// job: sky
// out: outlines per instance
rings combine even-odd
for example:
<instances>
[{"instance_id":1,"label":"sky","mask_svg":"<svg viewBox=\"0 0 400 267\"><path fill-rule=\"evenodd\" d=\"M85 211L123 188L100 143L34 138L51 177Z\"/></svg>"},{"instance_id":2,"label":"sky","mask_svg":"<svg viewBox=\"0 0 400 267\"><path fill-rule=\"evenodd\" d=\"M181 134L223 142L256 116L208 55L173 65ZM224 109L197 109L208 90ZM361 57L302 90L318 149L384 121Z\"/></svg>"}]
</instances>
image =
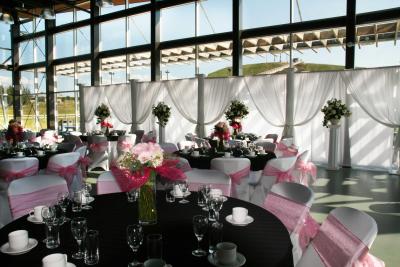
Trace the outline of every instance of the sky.
<instances>
[{"instance_id":1,"label":"sky","mask_svg":"<svg viewBox=\"0 0 400 267\"><path fill-rule=\"evenodd\" d=\"M150 13L130 17L126 27L124 19L103 23L101 27L101 51L129 46L148 44L150 39ZM243 29L289 23L290 19L289 8L290 1L243 0ZM161 10L161 41L171 40L195 36L195 5L192 3ZM202 2L199 11L199 23L197 36L231 31L232 11L231 0L207 0ZM393 42L379 43L378 47L372 45L356 48L356 67L370 67L400 65L400 45ZM294 22L346 15L346 0L298 0L301 12L295 4L294 9ZM89 27L84 27L77 30L77 44L74 50L72 31L62 33L55 35L55 57L60 58L88 53L90 45ZM308 50L302 53L294 52L294 56L308 63L320 63L338 65L344 65L345 59L345 51L338 46L330 51L321 48L315 52ZM32 41L21 45L21 63L28 63L44 61L44 38L39 38L35 43L41 49L35 49ZM192 77L195 72L193 61L186 64L168 64L161 67L163 79L165 79L168 71L168 78L179 78ZM395 7L400 7L400 0L357 0L357 13L360 13ZM218 61L206 62L199 62L199 72L207 74L213 71L226 67L231 67L232 63L231 58L225 58ZM288 61L287 55L273 57L270 53L243 57L244 64L280 61ZM110 76L113 76L113 83L126 81L125 71L116 71L111 75L106 70L102 75L104 83L110 83ZM130 78L149 79L151 71L148 67L129 69ZM0 47L9 48L10 44L8 26L0 22ZM71 21L72 15L67 13L57 15L56 24L61 25ZM121 9L121 5L101 10L102 14L113 12ZM0 75L0 82L9 83L11 78L2 71ZM0 50L0 60L4 61L9 55L9 51ZM88 14L79 11L78 20L88 18ZM37 29L44 29L42 20L37 25ZM27 24L26 28L32 27L32 24ZM70 82L61 84L70 86Z\"/></svg>"}]
</instances>

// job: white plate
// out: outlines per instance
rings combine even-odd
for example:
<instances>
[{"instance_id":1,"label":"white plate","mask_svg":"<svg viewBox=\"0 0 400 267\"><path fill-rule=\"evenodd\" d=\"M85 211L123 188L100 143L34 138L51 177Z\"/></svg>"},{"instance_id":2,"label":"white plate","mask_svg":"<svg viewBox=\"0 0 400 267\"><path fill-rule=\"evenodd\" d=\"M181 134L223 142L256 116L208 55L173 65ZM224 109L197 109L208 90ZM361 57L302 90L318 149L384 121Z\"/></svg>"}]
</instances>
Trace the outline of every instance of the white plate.
<instances>
[{"instance_id":1,"label":"white plate","mask_svg":"<svg viewBox=\"0 0 400 267\"><path fill-rule=\"evenodd\" d=\"M0 251L6 254L13 255L18 255L26 253L33 249L33 248L37 246L38 242L36 239L30 238L29 239L28 244L25 248L15 251L17 250L11 250L8 242L3 245L0 249Z\"/></svg>"},{"instance_id":2,"label":"white plate","mask_svg":"<svg viewBox=\"0 0 400 267\"><path fill-rule=\"evenodd\" d=\"M241 223L238 223L234 221L233 222L232 215L228 215L225 219L226 219L226 221L234 225L239 226L245 226L253 222L254 220L251 216L247 216L246 220L245 221Z\"/></svg>"},{"instance_id":3,"label":"white plate","mask_svg":"<svg viewBox=\"0 0 400 267\"><path fill-rule=\"evenodd\" d=\"M265 153L257 153L260 155L266 155L268 153L263 152Z\"/></svg>"},{"instance_id":4,"label":"white plate","mask_svg":"<svg viewBox=\"0 0 400 267\"><path fill-rule=\"evenodd\" d=\"M27 219L28 221L33 223L36 224L43 224L43 221L39 221L33 216L35 215L31 215L27 217Z\"/></svg>"},{"instance_id":5,"label":"white plate","mask_svg":"<svg viewBox=\"0 0 400 267\"><path fill-rule=\"evenodd\" d=\"M176 196L173 190L170 191L170 192L174 197L180 199L178 198L183 198L183 196ZM191 193L192 192L188 191L185 193L185 197L189 196Z\"/></svg>"}]
</instances>

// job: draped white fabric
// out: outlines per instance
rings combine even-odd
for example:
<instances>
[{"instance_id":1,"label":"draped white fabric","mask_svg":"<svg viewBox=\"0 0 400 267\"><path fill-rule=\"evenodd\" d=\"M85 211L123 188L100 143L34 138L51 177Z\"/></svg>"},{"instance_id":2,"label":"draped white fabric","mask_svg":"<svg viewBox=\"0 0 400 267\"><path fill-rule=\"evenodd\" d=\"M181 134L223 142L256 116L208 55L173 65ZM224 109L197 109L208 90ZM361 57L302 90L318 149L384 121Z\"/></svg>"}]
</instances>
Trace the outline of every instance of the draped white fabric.
<instances>
[{"instance_id":1,"label":"draped white fabric","mask_svg":"<svg viewBox=\"0 0 400 267\"><path fill-rule=\"evenodd\" d=\"M106 97L115 117L120 121L125 124L132 124L132 114L131 109L127 108L131 106L131 89L130 84L121 84L119 85L112 85L104 87L104 92Z\"/></svg>"},{"instance_id":2,"label":"draped white fabric","mask_svg":"<svg viewBox=\"0 0 400 267\"><path fill-rule=\"evenodd\" d=\"M282 127L285 125L285 121L286 87L286 74L279 74L277 75L269 75L263 76L245 77L243 78L247 89L252 100L257 108L258 111L267 122L272 125L276 127Z\"/></svg>"},{"instance_id":3,"label":"draped white fabric","mask_svg":"<svg viewBox=\"0 0 400 267\"><path fill-rule=\"evenodd\" d=\"M96 109L101 103L105 102L105 100L104 87L102 86L97 87L93 86L94 87L86 87L84 88L85 92L85 98L83 99L85 108L85 112L84 116L87 123L92 121L95 115L94 113Z\"/></svg>"},{"instance_id":4,"label":"draped white fabric","mask_svg":"<svg viewBox=\"0 0 400 267\"><path fill-rule=\"evenodd\" d=\"M142 124L148 117L152 111L152 107L159 94L162 83L160 82L145 82L141 83L136 83L137 103L136 101L137 106L136 111L136 121L133 122L137 124Z\"/></svg>"}]
</instances>

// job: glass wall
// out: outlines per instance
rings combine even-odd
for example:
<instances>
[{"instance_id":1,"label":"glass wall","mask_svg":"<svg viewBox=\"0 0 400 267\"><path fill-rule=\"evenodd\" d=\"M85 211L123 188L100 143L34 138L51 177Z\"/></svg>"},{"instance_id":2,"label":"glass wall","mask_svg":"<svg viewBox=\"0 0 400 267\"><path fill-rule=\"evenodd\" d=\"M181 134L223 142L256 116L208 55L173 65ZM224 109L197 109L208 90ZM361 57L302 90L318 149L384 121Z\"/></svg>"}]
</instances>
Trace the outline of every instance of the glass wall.
<instances>
[{"instance_id":1,"label":"glass wall","mask_svg":"<svg viewBox=\"0 0 400 267\"><path fill-rule=\"evenodd\" d=\"M114 84L126 83L127 81L127 71L126 56L120 56L116 57L106 58L101 59L101 73L100 77L101 81L101 85Z\"/></svg>"},{"instance_id":2,"label":"glass wall","mask_svg":"<svg viewBox=\"0 0 400 267\"><path fill-rule=\"evenodd\" d=\"M13 94L12 77L12 73L11 71L1 70L0 68L0 92L1 96L0 103L1 104L0 117L1 125L5 128L6 128L10 119L13 118Z\"/></svg>"},{"instance_id":3,"label":"glass wall","mask_svg":"<svg viewBox=\"0 0 400 267\"><path fill-rule=\"evenodd\" d=\"M190 78L195 77L196 72L195 57L195 46L190 46L186 47L183 47L171 49L163 50L161 52L161 71L160 75L162 80L179 79Z\"/></svg>"},{"instance_id":4,"label":"glass wall","mask_svg":"<svg viewBox=\"0 0 400 267\"><path fill-rule=\"evenodd\" d=\"M132 54L128 56L129 62L128 75L129 73L129 80L131 79L135 79L141 81L150 81L151 79L151 71L150 62L151 56L150 52L143 52L145 53L140 53Z\"/></svg>"},{"instance_id":5,"label":"glass wall","mask_svg":"<svg viewBox=\"0 0 400 267\"><path fill-rule=\"evenodd\" d=\"M190 3L186 4L162 9L160 13L161 13L161 41L173 40L178 39L186 38L195 36L195 3ZM176 29L179 24L179 30ZM178 24L177 19L180 19Z\"/></svg>"},{"instance_id":6,"label":"glass wall","mask_svg":"<svg viewBox=\"0 0 400 267\"><path fill-rule=\"evenodd\" d=\"M123 19L119 19L105 22L100 24L100 50L102 51L120 48L126 47L126 18L121 18Z\"/></svg>"},{"instance_id":7,"label":"glass wall","mask_svg":"<svg viewBox=\"0 0 400 267\"><path fill-rule=\"evenodd\" d=\"M128 22L127 41L128 39L127 45L130 46L141 45L150 43L150 14L149 12L137 15L128 17Z\"/></svg>"},{"instance_id":8,"label":"glass wall","mask_svg":"<svg viewBox=\"0 0 400 267\"><path fill-rule=\"evenodd\" d=\"M283 24L286 24L290 22L290 0L273 1L257 0L247 0L243 2L243 28L246 29L268 26Z\"/></svg>"}]
</instances>

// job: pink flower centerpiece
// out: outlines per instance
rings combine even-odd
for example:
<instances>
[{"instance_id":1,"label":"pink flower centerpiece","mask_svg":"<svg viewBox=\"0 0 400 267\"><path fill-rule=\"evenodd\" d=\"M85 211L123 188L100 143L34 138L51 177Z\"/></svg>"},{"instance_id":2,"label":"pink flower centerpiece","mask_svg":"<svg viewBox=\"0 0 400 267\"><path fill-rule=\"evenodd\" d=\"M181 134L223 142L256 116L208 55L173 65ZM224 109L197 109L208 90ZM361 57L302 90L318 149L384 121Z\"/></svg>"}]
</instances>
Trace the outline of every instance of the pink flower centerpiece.
<instances>
[{"instance_id":1,"label":"pink flower centerpiece","mask_svg":"<svg viewBox=\"0 0 400 267\"><path fill-rule=\"evenodd\" d=\"M169 180L182 180L186 179L186 175L181 170L177 168L178 160L172 160L164 158L163 150L161 148L158 144L149 142L150 143L140 143L136 145L129 151L120 156L111 168L111 170L118 184L122 191L127 192L133 189L140 189L139 198L139 222L143 224L154 224L157 222L156 201L156 176L157 174Z\"/></svg>"}]
</instances>

